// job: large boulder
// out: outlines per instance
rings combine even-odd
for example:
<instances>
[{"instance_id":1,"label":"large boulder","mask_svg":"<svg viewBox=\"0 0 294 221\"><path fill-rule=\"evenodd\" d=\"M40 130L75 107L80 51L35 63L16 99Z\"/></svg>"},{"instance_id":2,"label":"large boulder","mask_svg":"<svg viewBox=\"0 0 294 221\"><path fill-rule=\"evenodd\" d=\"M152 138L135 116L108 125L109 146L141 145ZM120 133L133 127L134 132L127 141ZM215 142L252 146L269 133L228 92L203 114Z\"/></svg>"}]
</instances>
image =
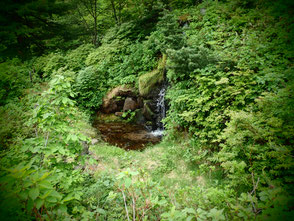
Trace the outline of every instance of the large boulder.
<instances>
[{"instance_id":1,"label":"large boulder","mask_svg":"<svg viewBox=\"0 0 294 221\"><path fill-rule=\"evenodd\" d=\"M129 110L133 111L137 109L138 107L137 101L132 98L128 97L128 99L127 97L124 103L123 110L124 112Z\"/></svg>"},{"instance_id":2,"label":"large boulder","mask_svg":"<svg viewBox=\"0 0 294 221\"><path fill-rule=\"evenodd\" d=\"M122 85L115 88L114 88L110 91L107 94L103 99L102 110L101 108L102 112L107 113L113 113L118 112L122 110L124 105L124 98L127 97L132 97L136 96L135 91L134 89L125 85Z\"/></svg>"},{"instance_id":3,"label":"large boulder","mask_svg":"<svg viewBox=\"0 0 294 221\"><path fill-rule=\"evenodd\" d=\"M159 61L157 69L154 70L148 73L144 74L139 77L139 90L140 96L144 97L145 98L151 98L157 95L159 91L158 92L158 87L163 83L164 79L164 75L167 57L164 53L162 57Z\"/></svg>"},{"instance_id":4,"label":"large boulder","mask_svg":"<svg viewBox=\"0 0 294 221\"><path fill-rule=\"evenodd\" d=\"M161 84L164 80L164 76L162 71L161 73L158 69L156 69L151 72L144 74L139 77L139 92L141 97L148 98L153 97L156 90Z\"/></svg>"}]
</instances>

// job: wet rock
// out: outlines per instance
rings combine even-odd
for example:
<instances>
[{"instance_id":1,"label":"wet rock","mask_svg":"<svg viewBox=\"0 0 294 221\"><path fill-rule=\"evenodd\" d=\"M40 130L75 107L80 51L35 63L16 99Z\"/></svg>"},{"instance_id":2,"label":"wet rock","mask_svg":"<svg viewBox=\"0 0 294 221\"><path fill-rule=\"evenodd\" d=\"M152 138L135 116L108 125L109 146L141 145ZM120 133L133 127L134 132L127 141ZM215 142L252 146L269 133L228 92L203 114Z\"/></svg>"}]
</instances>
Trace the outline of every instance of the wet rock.
<instances>
[{"instance_id":1,"label":"wet rock","mask_svg":"<svg viewBox=\"0 0 294 221\"><path fill-rule=\"evenodd\" d=\"M123 133L123 138L133 141L138 142L145 142L156 143L160 141L160 138L152 135L148 132L144 130L143 130L136 132L132 132L124 134Z\"/></svg>"},{"instance_id":2,"label":"wet rock","mask_svg":"<svg viewBox=\"0 0 294 221\"><path fill-rule=\"evenodd\" d=\"M136 112L134 123L138 124L143 125L145 124L146 120L142 112L142 109L138 110Z\"/></svg>"},{"instance_id":3,"label":"wet rock","mask_svg":"<svg viewBox=\"0 0 294 221\"><path fill-rule=\"evenodd\" d=\"M151 121L153 120L155 116L154 112L153 112L151 107L150 106L150 102L146 102L144 103L143 112L142 110L143 116L147 119L145 120Z\"/></svg>"},{"instance_id":4,"label":"wet rock","mask_svg":"<svg viewBox=\"0 0 294 221\"><path fill-rule=\"evenodd\" d=\"M124 103L123 110L124 112L129 110L133 111L137 109L138 105L136 101L129 97L127 98L126 99Z\"/></svg>"},{"instance_id":5,"label":"wet rock","mask_svg":"<svg viewBox=\"0 0 294 221\"><path fill-rule=\"evenodd\" d=\"M121 109L120 106L122 105L119 105L115 102L117 101L111 101L113 100L109 101L107 105L103 105L103 107L102 111L107 114L112 113Z\"/></svg>"},{"instance_id":6,"label":"wet rock","mask_svg":"<svg viewBox=\"0 0 294 221\"><path fill-rule=\"evenodd\" d=\"M138 108L142 108L144 105L144 101L142 97L138 97L137 100L137 102Z\"/></svg>"}]
</instances>

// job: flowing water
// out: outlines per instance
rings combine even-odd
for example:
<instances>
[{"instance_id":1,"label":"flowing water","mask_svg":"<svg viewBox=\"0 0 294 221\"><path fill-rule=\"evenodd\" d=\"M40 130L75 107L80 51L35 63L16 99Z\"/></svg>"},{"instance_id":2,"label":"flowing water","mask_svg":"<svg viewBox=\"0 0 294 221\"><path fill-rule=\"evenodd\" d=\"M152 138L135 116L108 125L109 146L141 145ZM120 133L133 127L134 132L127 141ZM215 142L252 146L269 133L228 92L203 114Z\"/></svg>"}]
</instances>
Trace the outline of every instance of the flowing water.
<instances>
[{"instance_id":1,"label":"flowing water","mask_svg":"<svg viewBox=\"0 0 294 221\"><path fill-rule=\"evenodd\" d=\"M158 96L157 101L156 108L157 114L158 112L156 119L156 126L157 126L156 130L152 131L151 133L155 136L163 136L164 130L164 126L162 122L166 115L166 110L165 97L167 85L165 84L164 84L161 89Z\"/></svg>"}]
</instances>

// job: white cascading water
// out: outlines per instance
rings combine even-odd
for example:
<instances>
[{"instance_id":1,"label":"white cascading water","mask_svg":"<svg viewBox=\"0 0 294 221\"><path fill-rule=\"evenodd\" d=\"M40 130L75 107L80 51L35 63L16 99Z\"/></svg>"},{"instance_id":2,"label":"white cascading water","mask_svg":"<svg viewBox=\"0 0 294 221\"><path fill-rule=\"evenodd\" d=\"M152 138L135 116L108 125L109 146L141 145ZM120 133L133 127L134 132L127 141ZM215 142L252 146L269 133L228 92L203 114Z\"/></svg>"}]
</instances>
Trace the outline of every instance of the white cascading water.
<instances>
[{"instance_id":1,"label":"white cascading water","mask_svg":"<svg viewBox=\"0 0 294 221\"><path fill-rule=\"evenodd\" d=\"M161 120L166 117L165 116L166 112L165 101L166 85L164 85L161 89L159 93L159 96L157 100L157 106L156 104L158 115L158 116L156 120L157 129L156 130L151 132L152 135L157 136L163 136L164 129L163 122L162 124Z\"/></svg>"}]
</instances>

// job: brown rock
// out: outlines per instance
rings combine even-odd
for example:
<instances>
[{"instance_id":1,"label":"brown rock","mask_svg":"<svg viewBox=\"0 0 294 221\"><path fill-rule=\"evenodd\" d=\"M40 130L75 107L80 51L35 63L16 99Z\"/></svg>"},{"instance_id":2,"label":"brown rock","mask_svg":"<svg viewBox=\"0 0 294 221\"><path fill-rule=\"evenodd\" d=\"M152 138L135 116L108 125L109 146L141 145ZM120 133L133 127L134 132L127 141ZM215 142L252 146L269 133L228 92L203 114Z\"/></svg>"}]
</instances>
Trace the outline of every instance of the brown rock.
<instances>
[{"instance_id":1,"label":"brown rock","mask_svg":"<svg viewBox=\"0 0 294 221\"><path fill-rule=\"evenodd\" d=\"M136 101L129 97L125 100L124 104L123 109L124 112L129 110L133 111L133 110L137 109L138 106Z\"/></svg>"},{"instance_id":2,"label":"brown rock","mask_svg":"<svg viewBox=\"0 0 294 221\"><path fill-rule=\"evenodd\" d=\"M142 108L144 105L144 101L142 97L138 97L137 100L138 108Z\"/></svg>"},{"instance_id":3,"label":"brown rock","mask_svg":"<svg viewBox=\"0 0 294 221\"><path fill-rule=\"evenodd\" d=\"M107 114L112 113L113 113L120 110L120 105L117 104L119 103L113 100L110 100L107 105L103 105L103 107L102 111Z\"/></svg>"},{"instance_id":4,"label":"brown rock","mask_svg":"<svg viewBox=\"0 0 294 221\"><path fill-rule=\"evenodd\" d=\"M123 85L115 88L108 92L106 96L103 98L102 111L102 112L107 113L114 113L122 110L123 109L124 101L124 97L131 96L135 96L135 94L134 89L124 85Z\"/></svg>"}]
</instances>

